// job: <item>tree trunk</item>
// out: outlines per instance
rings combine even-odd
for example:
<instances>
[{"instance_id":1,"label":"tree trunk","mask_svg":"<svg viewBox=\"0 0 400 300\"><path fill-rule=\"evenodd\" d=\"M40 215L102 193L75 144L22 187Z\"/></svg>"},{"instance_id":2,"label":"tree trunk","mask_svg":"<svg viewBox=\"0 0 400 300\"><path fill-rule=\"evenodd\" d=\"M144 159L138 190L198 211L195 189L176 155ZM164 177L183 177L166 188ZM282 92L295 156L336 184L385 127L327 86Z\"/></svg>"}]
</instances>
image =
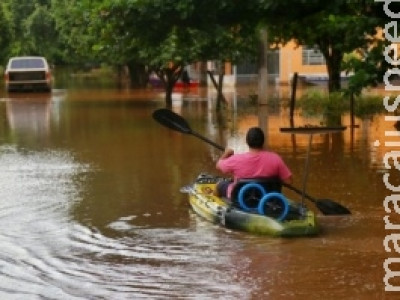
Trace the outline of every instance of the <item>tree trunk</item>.
<instances>
[{"instance_id":1,"label":"tree trunk","mask_svg":"<svg viewBox=\"0 0 400 300\"><path fill-rule=\"evenodd\" d=\"M133 62L128 62L129 73L131 86L134 87L144 87L147 85L148 81L148 73L146 69L145 65L139 63Z\"/></svg>"},{"instance_id":2,"label":"tree trunk","mask_svg":"<svg viewBox=\"0 0 400 300\"><path fill-rule=\"evenodd\" d=\"M330 47L330 49L327 54L328 55L324 55L326 60L328 75L328 92L330 93L338 91L341 89L341 64L343 57L343 53L340 51L333 49L335 48Z\"/></svg>"},{"instance_id":3,"label":"tree trunk","mask_svg":"<svg viewBox=\"0 0 400 300\"><path fill-rule=\"evenodd\" d=\"M258 92L258 103L261 104L267 104L268 98L268 68L267 64L268 44L268 33L266 29L261 29L260 32L260 40L259 63L259 69Z\"/></svg>"},{"instance_id":4,"label":"tree trunk","mask_svg":"<svg viewBox=\"0 0 400 300\"><path fill-rule=\"evenodd\" d=\"M159 77L163 84L165 91L165 96L166 106L169 108L173 107L172 106L172 95L175 84L177 82L181 75L183 70L183 66L176 66L174 67L166 68L158 70L155 71L158 77Z\"/></svg>"},{"instance_id":5,"label":"tree trunk","mask_svg":"<svg viewBox=\"0 0 400 300\"><path fill-rule=\"evenodd\" d=\"M226 99L223 94L222 89L223 91L223 81L225 73L225 64L222 62L219 63L218 72L219 77L218 79L218 83L215 79L212 71L207 71L212 82L217 92L217 98L216 107L217 111L221 109L223 101L225 103L227 103Z\"/></svg>"},{"instance_id":6,"label":"tree trunk","mask_svg":"<svg viewBox=\"0 0 400 300\"><path fill-rule=\"evenodd\" d=\"M201 62L200 65L200 79L199 77L200 83L199 81L200 86L207 86L207 62Z\"/></svg>"},{"instance_id":7,"label":"tree trunk","mask_svg":"<svg viewBox=\"0 0 400 300\"><path fill-rule=\"evenodd\" d=\"M175 84L177 80L177 78L175 79L173 75L174 75L174 73L171 69L167 69L166 74L166 80L164 85L165 89L165 96L166 106L169 108L173 107L172 106L172 95Z\"/></svg>"},{"instance_id":8,"label":"tree trunk","mask_svg":"<svg viewBox=\"0 0 400 300\"><path fill-rule=\"evenodd\" d=\"M171 108L172 106L172 91L173 93L174 84L168 83L167 84L166 88L165 86L165 90L166 94L165 95L166 107Z\"/></svg>"},{"instance_id":9,"label":"tree trunk","mask_svg":"<svg viewBox=\"0 0 400 300\"><path fill-rule=\"evenodd\" d=\"M217 110L220 110L223 102L226 102L226 100L222 92L223 86L224 72L225 71L221 71L219 75L218 85L217 92ZM221 68L223 68L222 66Z\"/></svg>"}]
</instances>

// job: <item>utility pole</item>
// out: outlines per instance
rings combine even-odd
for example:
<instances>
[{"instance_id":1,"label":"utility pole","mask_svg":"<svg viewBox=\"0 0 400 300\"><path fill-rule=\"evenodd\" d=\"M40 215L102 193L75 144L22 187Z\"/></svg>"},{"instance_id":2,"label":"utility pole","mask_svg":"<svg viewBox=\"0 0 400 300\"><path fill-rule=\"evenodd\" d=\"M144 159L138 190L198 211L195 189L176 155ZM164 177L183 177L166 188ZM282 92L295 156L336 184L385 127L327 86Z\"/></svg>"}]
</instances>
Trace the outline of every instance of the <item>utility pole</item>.
<instances>
[{"instance_id":1,"label":"utility pole","mask_svg":"<svg viewBox=\"0 0 400 300\"><path fill-rule=\"evenodd\" d=\"M258 96L258 111L259 125L263 130L265 134L265 141L264 145L268 148L269 141L268 110L268 106L265 104L268 104L268 77L267 58L268 48L267 29L260 29L260 42L259 64L260 62L259 69Z\"/></svg>"},{"instance_id":2,"label":"utility pole","mask_svg":"<svg viewBox=\"0 0 400 300\"><path fill-rule=\"evenodd\" d=\"M261 29L260 32L260 41L259 66L259 70L258 93L258 104L263 105L263 104L267 104L268 84L268 74L267 61L268 45L267 30L265 29Z\"/></svg>"}]
</instances>

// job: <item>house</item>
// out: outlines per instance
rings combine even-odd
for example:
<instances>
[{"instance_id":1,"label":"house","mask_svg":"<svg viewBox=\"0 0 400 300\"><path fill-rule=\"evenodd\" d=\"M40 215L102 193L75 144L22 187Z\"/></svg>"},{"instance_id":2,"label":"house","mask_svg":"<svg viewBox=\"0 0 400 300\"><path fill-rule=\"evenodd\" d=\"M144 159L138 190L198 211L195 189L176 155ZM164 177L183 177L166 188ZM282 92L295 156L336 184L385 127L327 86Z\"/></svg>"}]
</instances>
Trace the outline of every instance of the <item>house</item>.
<instances>
[{"instance_id":1,"label":"house","mask_svg":"<svg viewBox=\"0 0 400 300\"><path fill-rule=\"evenodd\" d=\"M328 78L325 60L321 52L316 47L298 46L293 42L290 42L278 50L279 67L276 73L276 83L281 84L287 84L291 82L293 75L297 72L299 77L305 81L310 82L325 82Z\"/></svg>"},{"instance_id":2,"label":"house","mask_svg":"<svg viewBox=\"0 0 400 300\"><path fill-rule=\"evenodd\" d=\"M290 84L294 74L297 72L300 79L304 81L315 83L323 83L327 81L328 77L325 60L322 54L317 48L313 47L297 46L294 42L290 42L278 50L270 50L267 55L267 61L268 75L270 82L280 85L285 85ZM257 83L259 68L257 62L245 61L237 65L226 64L224 80L224 86L234 86L237 84L246 84ZM215 62L207 62L207 70L216 70ZM208 78L207 85L212 87L212 82Z\"/></svg>"},{"instance_id":3,"label":"house","mask_svg":"<svg viewBox=\"0 0 400 300\"><path fill-rule=\"evenodd\" d=\"M270 50L267 54L267 65L269 81L278 85L288 85L291 83L294 73L297 73L301 81L317 84L326 84L328 77L327 70L324 57L318 48L309 46L297 46L294 42L290 42L276 50ZM224 86L229 88L238 84L257 84L259 73L259 67L257 62L249 61L244 61L237 65L226 63L225 67ZM189 67L189 72L194 78L198 78L202 75L208 87L213 87L211 80L205 73L206 69L212 71L217 69L217 62L207 62L205 66L203 64L203 70L196 64Z\"/></svg>"}]
</instances>

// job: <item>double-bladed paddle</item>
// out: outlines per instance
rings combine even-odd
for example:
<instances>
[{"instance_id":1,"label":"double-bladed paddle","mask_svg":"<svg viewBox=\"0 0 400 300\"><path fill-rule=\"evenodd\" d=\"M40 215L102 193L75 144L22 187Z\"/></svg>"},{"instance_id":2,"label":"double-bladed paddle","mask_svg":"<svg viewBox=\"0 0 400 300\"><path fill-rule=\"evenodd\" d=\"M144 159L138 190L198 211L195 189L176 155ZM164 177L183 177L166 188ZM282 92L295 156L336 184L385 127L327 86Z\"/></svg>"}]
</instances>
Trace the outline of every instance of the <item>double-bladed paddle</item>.
<instances>
[{"instance_id":1,"label":"double-bladed paddle","mask_svg":"<svg viewBox=\"0 0 400 300\"><path fill-rule=\"evenodd\" d=\"M309 200L315 204L321 212L325 215L340 215L351 214L351 212L345 207L340 204L329 199L316 199L312 197L306 193L303 194L303 192L297 188L289 184L282 182L282 185L300 195L302 195Z\"/></svg>"},{"instance_id":2,"label":"double-bladed paddle","mask_svg":"<svg viewBox=\"0 0 400 300\"><path fill-rule=\"evenodd\" d=\"M223 151L225 148L219 145L196 132L192 130L186 120L181 116L168 109L158 109L153 112L153 118L161 124L169 128L182 133L186 134L190 134L206 142L220 150ZM336 202L332 200L328 199L316 199L304 193L298 189L289 184L283 183L284 186L293 191L303 196L315 204L318 209L325 215L339 215L352 214L347 208Z\"/></svg>"}]
</instances>

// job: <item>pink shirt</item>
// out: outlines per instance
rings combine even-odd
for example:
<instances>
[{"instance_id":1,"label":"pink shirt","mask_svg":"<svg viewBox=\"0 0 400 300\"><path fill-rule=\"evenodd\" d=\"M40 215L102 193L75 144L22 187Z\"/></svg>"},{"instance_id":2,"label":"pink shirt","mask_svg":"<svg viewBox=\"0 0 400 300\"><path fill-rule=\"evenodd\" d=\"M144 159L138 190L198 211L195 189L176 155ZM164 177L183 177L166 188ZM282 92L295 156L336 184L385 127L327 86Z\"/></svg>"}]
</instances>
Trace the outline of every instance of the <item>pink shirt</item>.
<instances>
[{"instance_id":1,"label":"pink shirt","mask_svg":"<svg viewBox=\"0 0 400 300\"><path fill-rule=\"evenodd\" d=\"M220 159L217 163L217 168L221 170L224 173L229 173L233 175L234 181L228 188L227 193L229 198L234 185L238 179L244 178L267 177L271 177L275 176L280 178L282 180L288 179L292 174L289 169L278 154L268 151L260 151L258 152L248 152L239 154L235 154L225 159Z\"/></svg>"}]
</instances>

